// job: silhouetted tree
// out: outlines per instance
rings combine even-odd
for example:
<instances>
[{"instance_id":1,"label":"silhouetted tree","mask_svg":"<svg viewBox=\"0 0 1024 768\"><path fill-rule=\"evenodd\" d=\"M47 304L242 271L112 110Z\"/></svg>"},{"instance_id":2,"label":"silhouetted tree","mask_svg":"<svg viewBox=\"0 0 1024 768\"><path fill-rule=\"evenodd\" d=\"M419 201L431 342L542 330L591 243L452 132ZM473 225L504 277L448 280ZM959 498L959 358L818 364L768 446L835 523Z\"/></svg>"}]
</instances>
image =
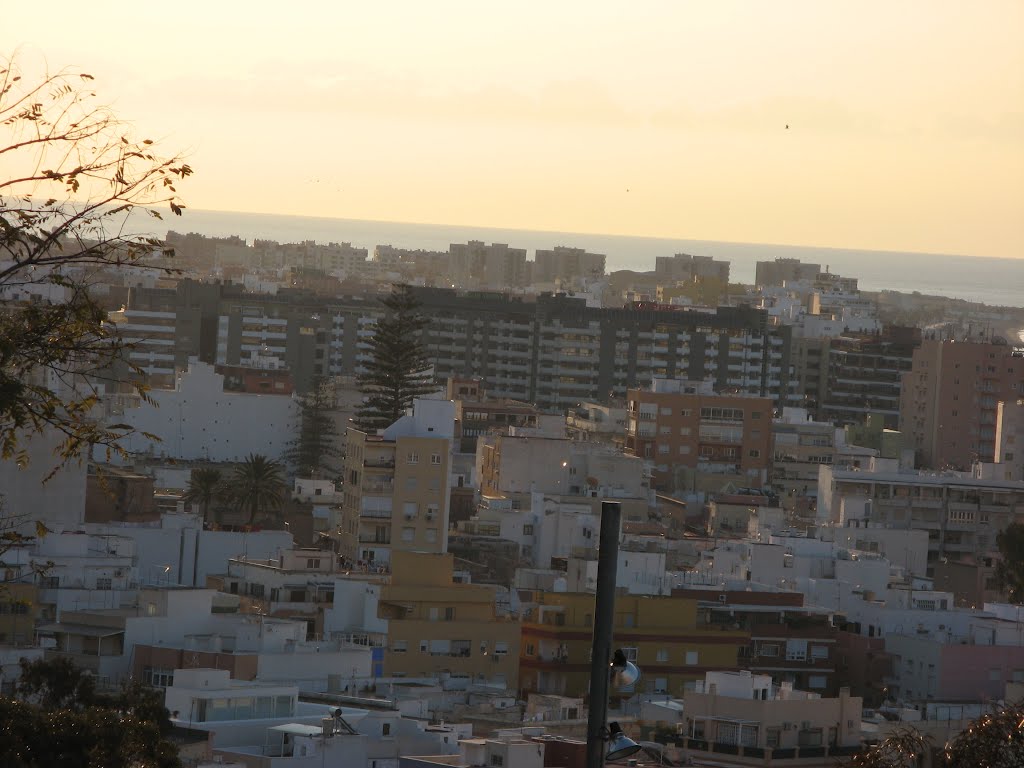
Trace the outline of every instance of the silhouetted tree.
<instances>
[{"instance_id":1,"label":"silhouetted tree","mask_svg":"<svg viewBox=\"0 0 1024 768\"><path fill-rule=\"evenodd\" d=\"M996 563L995 576L1000 588L1006 591L1009 601L1016 604L1024 603L1024 524L1018 523L1012 523L997 534L996 544L1002 558Z\"/></svg>"},{"instance_id":2,"label":"silhouetted tree","mask_svg":"<svg viewBox=\"0 0 1024 768\"><path fill-rule=\"evenodd\" d=\"M181 500L188 504L199 504L204 524L208 523L208 515L211 504L224 494L222 471L215 468L197 468L192 471L187 489Z\"/></svg>"},{"instance_id":3,"label":"silhouetted tree","mask_svg":"<svg viewBox=\"0 0 1024 768\"><path fill-rule=\"evenodd\" d=\"M331 460L341 457L341 452L337 445L338 432L332 414L334 410L334 390L327 381L317 379L310 392L298 399L300 414L297 436L289 445L286 458L298 476L314 478L337 475L337 467Z\"/></svg>"},{"instance_id":4,"label":"silhouetted tree","mask_svg":"<svg viewBox=\"0 0 1024 768\"><path fill-rule=\"evenodd\" d=\"M286 488L281 465L265 456L257 454L249 454L242 464L236 466L231 478L229 495L236 509L246 514L248 524L252 525L261 514L281 509L285 499Z\"/></svg>"},{"instance_id":5,"label":"silhouetted tree","mask_svg":"<svg viewBox=\"0 0 1024 768\"><path fill-rule=\"evenodd\" d=\"M371 431L389 426L405 414L415 398L436 391L431 374L431 367L425 355L421 338L422 331L429 321L418 312L419 306L408 285L397 285L386 299L381 300L387 312L376 324L374 335L370 340L371 359L367 362L365 371L357 378L364 400L357 412L355 422L360 429Z\"/></svg>"},{"instance_id":6,"label":"silhouetted tree","mask_svg":"<svg viewBox=\"0 0 1024 768\"><path fill-rule=\"evenodd\" d=\"M131 127L95 99L91 76L86 73L31 71L14 58L0 61L0 241L0 290L8 300L0 314L0 458L28 461L20 442L24 435L52 428L62 435L59 459L72 458L96 443L118 451L118 439L132 430L125 424L107 424L91 417L101 393L95 379L117 363L126 364L125 345L88 285L93 272L122 267L167 254L161 241L149 235L128 234L139 227L127 224L129 217L161 216L153 206L167 205L178 216L183 210L174 185L193 171L177 157L163 158L150 140L134 138Z\"/></svg>"}]
</instances>

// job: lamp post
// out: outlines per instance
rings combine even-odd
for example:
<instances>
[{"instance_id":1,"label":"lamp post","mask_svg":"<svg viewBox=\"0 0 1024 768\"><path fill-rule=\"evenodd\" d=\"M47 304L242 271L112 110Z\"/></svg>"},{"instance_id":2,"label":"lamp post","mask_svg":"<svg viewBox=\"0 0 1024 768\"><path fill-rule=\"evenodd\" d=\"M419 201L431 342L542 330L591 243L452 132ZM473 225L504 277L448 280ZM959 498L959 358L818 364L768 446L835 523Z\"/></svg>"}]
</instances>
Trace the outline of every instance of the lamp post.
<instances>
[{"instance_id":1,"label":"lamp post","mask_svg":"<svg viewBox=\"0 0 1024 768\"><path fill-rule=\"evenodd\" d=\"M606 743L611 735L606 727L614 619L614 609L621 510L619 502L606 502L602 503L594 619L587 730L586 768L602 768L606 759Z\"/></svg>"}]
</instances>

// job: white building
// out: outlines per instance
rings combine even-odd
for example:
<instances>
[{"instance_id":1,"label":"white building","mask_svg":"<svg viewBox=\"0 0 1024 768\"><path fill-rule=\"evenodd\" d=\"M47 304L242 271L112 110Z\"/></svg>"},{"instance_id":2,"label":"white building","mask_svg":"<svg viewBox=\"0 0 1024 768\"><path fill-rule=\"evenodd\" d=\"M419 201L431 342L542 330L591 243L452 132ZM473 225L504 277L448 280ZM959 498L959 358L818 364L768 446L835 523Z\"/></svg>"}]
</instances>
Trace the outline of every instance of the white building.
<instances>
[{"instance_id":1,"label":"white building","mask_svg":"<svg viewBox=\"0 0 1024 768\"><path fill-rule=\"evenodd\" d=\"M298 410L291 396L224 392L224 377L207 364L191 361L188 370L177 373L173 390L152 390L148 393L151 403L140 401L137 408L126 409L120 419L136 431L121 443L130 453L140 453L180 460L204 460L218 462L238 462L253 453L279 460L297 430ZM158 440L149 439L143 433L153 434Z\"/></svg>"}]
</instances>

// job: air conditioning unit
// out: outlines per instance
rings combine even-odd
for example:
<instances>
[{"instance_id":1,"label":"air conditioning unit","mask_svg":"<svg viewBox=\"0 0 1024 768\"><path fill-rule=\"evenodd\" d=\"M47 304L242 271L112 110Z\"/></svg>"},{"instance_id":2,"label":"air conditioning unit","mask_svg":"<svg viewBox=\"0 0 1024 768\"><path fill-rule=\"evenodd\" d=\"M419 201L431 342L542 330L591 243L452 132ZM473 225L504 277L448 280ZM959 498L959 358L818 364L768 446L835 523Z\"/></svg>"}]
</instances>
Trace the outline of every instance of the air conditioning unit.
<instances>
[{"instance_id":1,"label":"air conditioning unit","mask_svg":"<svg viewBox=\"0 0 1024 768\"><path fill-rule=\"evenodd\" d=\"M802 721L801 726L801 730L802 730L806 731L811 730L811 725L812 727L811 721Z\"/></svg>"},{"instance_id":2,"label":"air conditioning unit","mask_svg":"<svg viewBox=\"0 0 1024 768\"><path fill-rule=\"evenodd\" d=\"M726 603L728 600L728 596L725 594L720 594L718 597L718 601L721 603Z\"/></svg>"},{"instance_id":3,"label":"air conditioning unit","mask_svg":"<svg viewBox=\"0 0 1024 768\"><path fill-rule=\"evenodd\" d=\"M782 725L782 729L785 730L791 730L795 729L795 724L790 722L784 722Z\"/></svg>"}]
</instances>

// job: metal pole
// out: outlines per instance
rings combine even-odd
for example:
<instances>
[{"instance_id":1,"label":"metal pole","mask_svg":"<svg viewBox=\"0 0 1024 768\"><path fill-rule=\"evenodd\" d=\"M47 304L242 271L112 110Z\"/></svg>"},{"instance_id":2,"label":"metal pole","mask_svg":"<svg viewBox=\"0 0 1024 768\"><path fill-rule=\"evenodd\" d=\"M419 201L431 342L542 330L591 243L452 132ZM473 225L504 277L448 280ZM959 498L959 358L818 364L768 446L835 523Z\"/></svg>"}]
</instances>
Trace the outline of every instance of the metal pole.
<instances>
[{"instance_id":1,"label":"metal pole","mask_svg":"<svg viewBox=\"0 0 1024 768\"><path fill-rule=\"evenodd\" d=\"M621 508L619 502L603 502L599 543L598 570L595 603L587 733L586 768L600 768L604 765L606 745L603 737L607 716L614 619L614 610Z\"/></svg>"}]
</instances>

